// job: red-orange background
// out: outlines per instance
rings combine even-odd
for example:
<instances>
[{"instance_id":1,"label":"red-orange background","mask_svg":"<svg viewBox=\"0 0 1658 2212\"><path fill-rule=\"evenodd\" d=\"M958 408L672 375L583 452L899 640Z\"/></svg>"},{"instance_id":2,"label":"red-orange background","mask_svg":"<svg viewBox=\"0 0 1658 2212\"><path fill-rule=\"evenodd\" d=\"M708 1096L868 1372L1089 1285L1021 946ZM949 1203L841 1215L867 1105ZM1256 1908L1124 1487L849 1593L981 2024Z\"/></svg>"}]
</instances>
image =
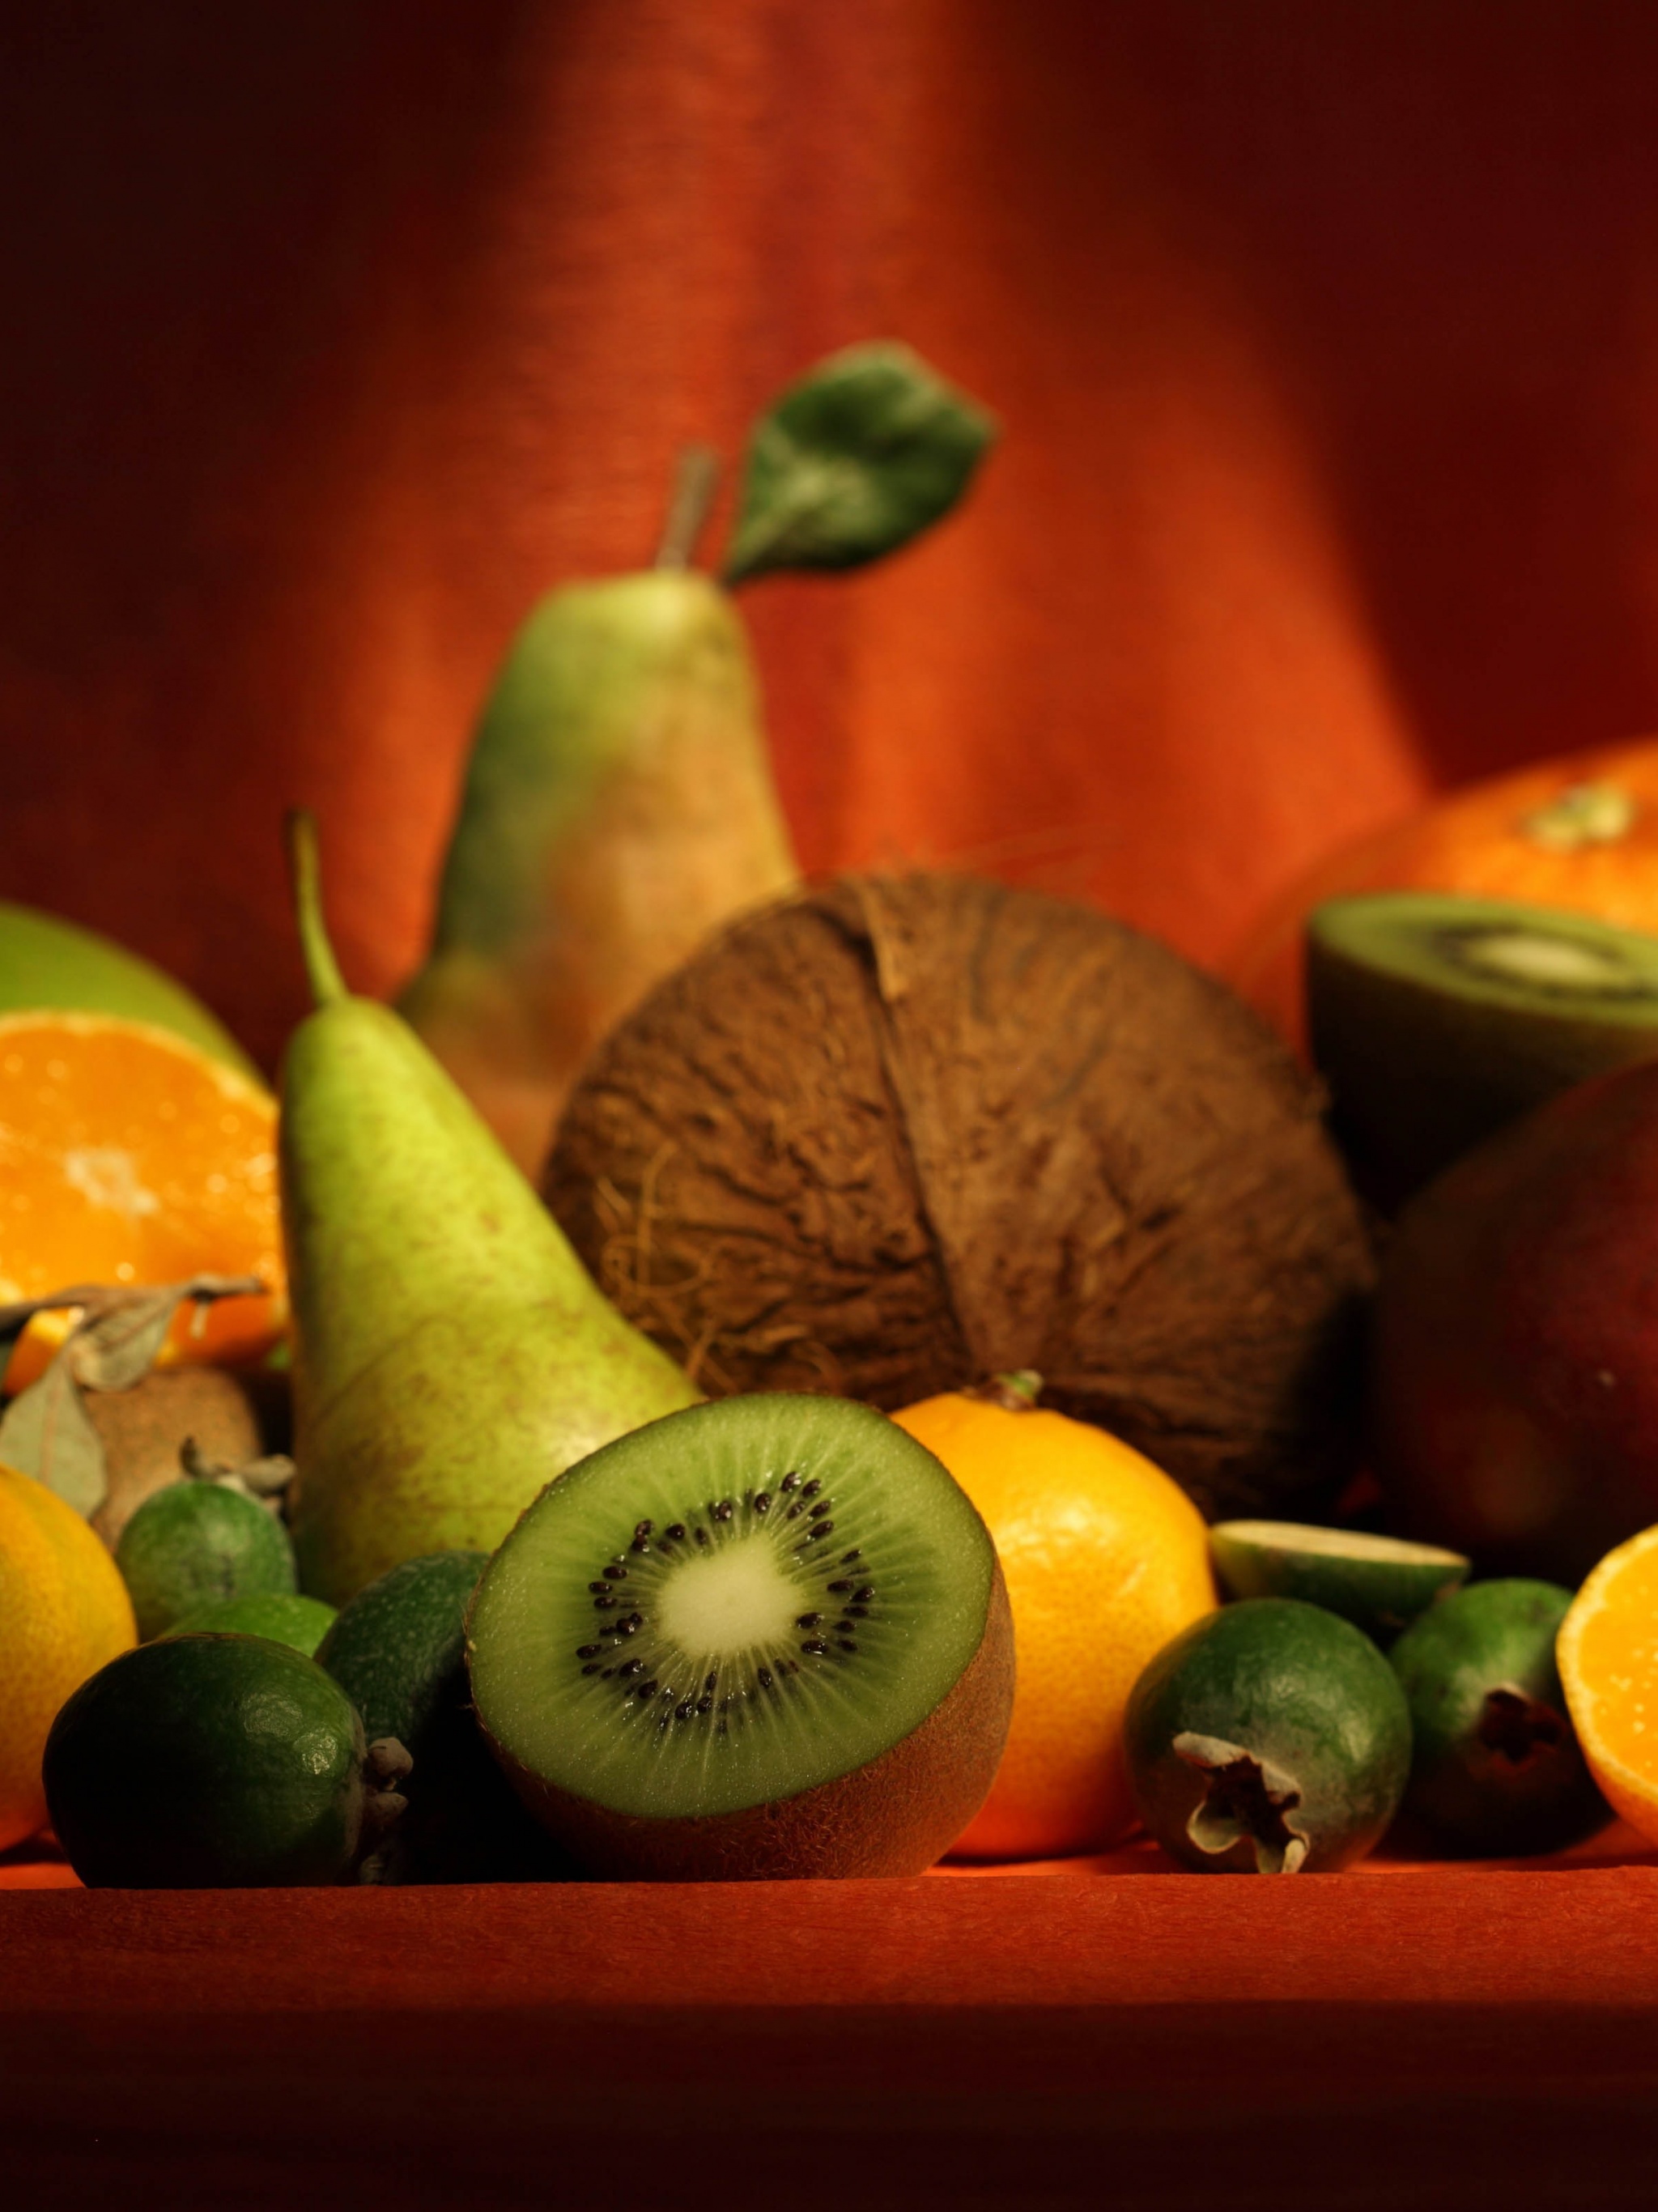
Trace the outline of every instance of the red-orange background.
<instances>
[{"instance_id":1,"label":"red-orange background","mask_svg":"<svg viewBox=\"0 0 1658 2212\"><path fill-rule=\"evenodd\" d=\"M820 351L862 335L902 334L999 410L1007 433L968 509L909 555L858 580L764 583L750 595L784 795L809 865L944 856L1100 899L1210 958L1294 865L1449 778L1658 724L1658 9L1571 0L495 0L24 7L0 15L0 887L120 934L191 978L268 1059L301 1000L284 915L276 817L296 797L320 808L344 961L364 987L389 988L416 958L468 723L513 623L548 584L647 558L674 447L693 435L734 447L756 405Z\"/></svg>"}]
</instances>

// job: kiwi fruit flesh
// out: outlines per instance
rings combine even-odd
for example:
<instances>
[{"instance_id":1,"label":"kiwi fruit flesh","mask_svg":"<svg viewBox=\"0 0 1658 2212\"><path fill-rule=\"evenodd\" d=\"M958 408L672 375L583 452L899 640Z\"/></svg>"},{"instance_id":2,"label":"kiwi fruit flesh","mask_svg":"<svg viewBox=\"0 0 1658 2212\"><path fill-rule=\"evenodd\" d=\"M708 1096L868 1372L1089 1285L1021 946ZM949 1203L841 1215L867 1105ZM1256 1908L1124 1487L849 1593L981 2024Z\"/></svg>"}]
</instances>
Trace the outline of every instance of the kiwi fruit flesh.
<instances>
[{"instance_id":1,"label":"kiwi fruit flesh","mask_svg":"<svg viewBox=\"0 0 1658 2212\"><path fill-rule=\"evenodd\" d=\"M526 1805L591 1873L614 1878L712 1880L911 1875L926 1870L967 1826L989 1791L1006 1735L1013 1688L1012 1630L991 1536L965 1493L935 1456L873 1408L829 1396L738 1395L665 1416L604 1447L558 1477L527 1510L484 1571L467 1619L467 1654L476 1709L492 1747Z\"/></svg>"},{"instance_id":2,"label":"kiwi fruit flesh","mask_svg":"<svg viewBox=\"0 0 1658 2212\"><path fill-rule=\"evenodd\" d=\"M1608 1069L1658 1055L1658 937L1521 902L1412 890L1339 897L1316 908L1308 921L1308 1018L1312 1054L1332 1093L1332 1126L1366 1195L1388 1212L1491 1132L1565 1088Z\"/></svg>"}]
</instances>

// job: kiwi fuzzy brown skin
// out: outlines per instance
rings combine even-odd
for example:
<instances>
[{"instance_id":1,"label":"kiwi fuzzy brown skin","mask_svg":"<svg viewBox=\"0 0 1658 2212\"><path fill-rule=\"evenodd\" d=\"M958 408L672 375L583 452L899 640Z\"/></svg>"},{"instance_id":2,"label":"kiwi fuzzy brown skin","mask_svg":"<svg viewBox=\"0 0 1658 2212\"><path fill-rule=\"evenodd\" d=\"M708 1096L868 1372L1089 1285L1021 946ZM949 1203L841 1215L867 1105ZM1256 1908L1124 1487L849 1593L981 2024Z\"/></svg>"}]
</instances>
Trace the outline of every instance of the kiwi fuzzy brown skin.
<instances>
[{"instance_id":1,"label":"kiwi fuzzy brown skin","mask_svg":"<svg viewBox=\"0 0 1658 2212\"><path fill-rule=\"evenodd\" d=\"M270 1436L280 1410L266 1403L282 1389L279 1378L254 1378L204 1364L155 1370L126 1391L84 1393L88 1412L105 1448L108 1493L90 1523L112 1552L131 1516L151 1494L181 1479L180 1447L191 1437L207 1458L236 1465L282 1447Z\"/></svg>"},{"instance_id":2,"label":"kiwi fuzzy brown skin","mask_svg":"<svg viewBox=\"0 0 1658 2212\"><path fill-rule=\"evenodd\" d=\"M845 877L763 909L728 929L667 981L602 1045L565 1109L543 1182L548 1203L605 1291L709 1391L829 1390L890 1409L1016 1368L1042 1371L1051 1406L1106 1426L1170 1471L1212 1518L1325 1503L1348 1468L1356 1422L1358 1329L1373 1269L1365 1225L1321 1120L1322 1096L1241 1000L1163 945L1082 905L963 876Z\"/></svg>"},{"instance_id":3,"label":"kiwi fuzzy brown skin","mask_svg":"<svg viewBox=\"0 0 1658 2212\"><path fill-rule=\"evenodd\" d=\"M598 1879L692 1881L891 1877L920 1875L942 1857L984 1804L999 1763L1011 1715L1015 1668L1011 1617L999 1562L993 1574L983 1638L973 1658L927 1719L874 1761L795 1796L718 1816L656 1820L618 1814L544 1783L490 1738L490 1748L524 1803L548 1832Z\"/></svg>"}]
</instances>

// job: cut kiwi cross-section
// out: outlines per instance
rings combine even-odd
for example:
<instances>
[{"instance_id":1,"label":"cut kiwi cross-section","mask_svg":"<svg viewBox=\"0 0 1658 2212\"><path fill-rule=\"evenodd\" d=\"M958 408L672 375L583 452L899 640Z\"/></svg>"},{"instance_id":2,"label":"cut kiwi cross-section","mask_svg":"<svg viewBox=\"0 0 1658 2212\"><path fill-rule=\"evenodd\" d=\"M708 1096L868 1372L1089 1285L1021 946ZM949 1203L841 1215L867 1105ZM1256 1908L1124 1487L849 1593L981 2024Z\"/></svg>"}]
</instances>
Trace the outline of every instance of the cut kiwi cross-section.
<instances>
[{"instance_id":1,"label":"cut kiwi cross-section","mask_svg":"<svg viewBox=\"0 0 1658 2212\"><path fill-rule=\"evenodd\" d=\"M920 1872L944 1852L978 1809L994 1777L1011 1707L1012 1633L990 1535L965 1494L935 1457L879 1413L847 1401L778 1394L729 1399L661 1419L604 1447L558 1478L525 1515L483 1574L468 1620L468 1654L476 1709L499 1759L531 1808L595 1873L689 1879Z\"/></svg>"},{"instance_id":2,"label":"cut kiwi cross-section","mask_svg":"<svg viewBox=\"0 0 1658 2212\"><path fill-rule=\"evenodd\" d=\"M1389 1210L1479 1139L1559 1091L1603 1071L1658 1054L1658 937L1521 902L1424 892L1399 891L1335 898L1314 911L1308 927L1308 1013L1313 1054L1333 1093L1333 1122L1369 1195Z\"/></svg>"}]
</instances>

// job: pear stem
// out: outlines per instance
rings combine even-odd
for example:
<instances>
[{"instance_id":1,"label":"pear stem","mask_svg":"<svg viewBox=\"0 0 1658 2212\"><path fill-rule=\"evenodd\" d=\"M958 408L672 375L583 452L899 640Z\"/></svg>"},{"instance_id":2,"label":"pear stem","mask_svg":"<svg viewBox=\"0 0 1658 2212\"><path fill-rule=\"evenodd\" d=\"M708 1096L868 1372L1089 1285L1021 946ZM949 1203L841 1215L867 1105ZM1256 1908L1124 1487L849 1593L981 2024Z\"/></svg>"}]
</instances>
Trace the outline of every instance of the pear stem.
<instances>
[{"instance_id":1,"label":"pear stem","mask_svg":"<svg viewBox=\"0 0 1658 2212\"><path fill-rule=\"evenodd\" d=\"M314 815L307 809L295 808L288 811L286 823L290 873L298 932L312 994L319 1008L349 996L328 936L322 907L317 824Z\"/></svg>"},{"instance_id":2,"label":"pear stem","mask_svg":"<svg viewBox=\"0 0 1658 2212\"><path fill-rule=\"evenodd\" d=\"M689 567L708 520L721 467L719 454L708 446L695 444L683 447L679 456L669 506L653 565L659 570L683 570Z\"/></svg>"}]
</instances>

